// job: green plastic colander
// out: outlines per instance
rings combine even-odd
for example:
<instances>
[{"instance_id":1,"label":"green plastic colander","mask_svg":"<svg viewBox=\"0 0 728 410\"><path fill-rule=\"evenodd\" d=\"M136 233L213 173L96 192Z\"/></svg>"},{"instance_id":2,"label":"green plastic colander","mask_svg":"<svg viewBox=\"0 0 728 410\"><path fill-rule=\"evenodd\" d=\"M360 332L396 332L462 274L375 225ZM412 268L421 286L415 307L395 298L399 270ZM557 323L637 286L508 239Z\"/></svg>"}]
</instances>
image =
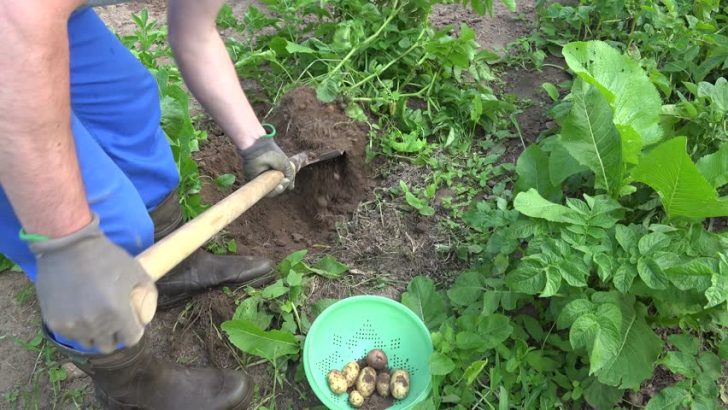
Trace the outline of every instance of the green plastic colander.
<instances>
[{"instance_id":1,"label":"green plastic colander","mask_svg":"<svg viewBox=\"0 0 728 410\"><path fill-rule=\"evenodd\" d=\"M348 402L348 394L336 395L328 388L327 375L331 369L342 370L347 363L361 359L371 350L377 348L382 349L389 358L388 366L393 370L402 368L409 372L411 385L408 397L403 400L396 400L390 409L398 410L409 409L427 397L431 388L431 378L428 361L433 349L430 333L424 323L409 309L400 303L384 297L374 296L355 296L334 303L316 318L309 331L304 344L303 360L307 379L312 389L321 402L331 410L353 409Z\"/></svg>"}]
</instances>

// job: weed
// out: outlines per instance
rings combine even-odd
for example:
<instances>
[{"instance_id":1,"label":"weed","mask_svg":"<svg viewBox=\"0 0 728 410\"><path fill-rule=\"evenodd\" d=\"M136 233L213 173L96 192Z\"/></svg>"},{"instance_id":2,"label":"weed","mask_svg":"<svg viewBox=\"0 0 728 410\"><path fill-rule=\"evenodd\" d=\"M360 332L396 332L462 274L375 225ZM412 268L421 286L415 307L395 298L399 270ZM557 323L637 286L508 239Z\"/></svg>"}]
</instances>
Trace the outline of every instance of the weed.
<instances>
[{"instance_id":1,"label":"weed","mask_svg":"<svg viewBox=\"0 0 728 410\"><path fill-rule=\"evenodd\" d=\"M249 287L245 289L246 296L239 304L232 319L221 324L221 328L228 336L231 343L243 352L258 357L272 366L274 381L272 393L275 397L275 389L284 386L285 374L291 363L299 360L303 341L311 326L311 321L334 301L330 300L320 301L310 307L306 306L308 285L313 279L312 274L331 279L338 279L349 269L329 255L321 258L311 267L303 261L308 251L304 250L289 255L276 267L281 279L261 290L256 290Z\"/></svg>"}]
</instances>

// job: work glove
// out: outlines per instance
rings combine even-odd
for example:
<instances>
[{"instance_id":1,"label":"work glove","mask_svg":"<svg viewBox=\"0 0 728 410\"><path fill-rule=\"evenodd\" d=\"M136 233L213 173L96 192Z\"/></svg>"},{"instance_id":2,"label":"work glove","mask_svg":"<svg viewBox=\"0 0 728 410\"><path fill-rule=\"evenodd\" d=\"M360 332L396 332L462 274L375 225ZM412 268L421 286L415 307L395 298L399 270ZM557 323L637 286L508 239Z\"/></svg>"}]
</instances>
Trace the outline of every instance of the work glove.
<instances>
[{"instance_id":1,"label":"work glove","mask_svg":"<svg viewBox=\"0 0 728 410\"><path fill-rule=\"evenodd\" d=\"M94 214L92 222L77 232L59 239L28 239L30 248L36 256L37 264L36 290L44 322L51 331L70 340L80 342L84 347L97 350L101 353L111 353L121 345L133 346L141 339L146 323L142 323L131 303L132 290L138 287L147 290L147 302L156 303L157 290L152 280L137 261L124 250L110 241L99 228L99 217Z\"/></svg>"},{"instance_id":2,"label":"work glove","mask_svg":"<svg viewBox=\"0 0 728 410\"><path fill-rule=\"evenodd\" d=\"M295 184L295 170L289 161L287 156L275 142L273 138L275 134L275 128L267 123L262 125L273 130L266 135L260 138L251 146L243 150L238 150L238 154L242 157L243 168L246 182L249 182L262 173L271 169L280 171L284 173L284 177L279 185L270 192L267 196L274 197L279 195L288 189L293 189Z\"/></svg>"}]
</instances>

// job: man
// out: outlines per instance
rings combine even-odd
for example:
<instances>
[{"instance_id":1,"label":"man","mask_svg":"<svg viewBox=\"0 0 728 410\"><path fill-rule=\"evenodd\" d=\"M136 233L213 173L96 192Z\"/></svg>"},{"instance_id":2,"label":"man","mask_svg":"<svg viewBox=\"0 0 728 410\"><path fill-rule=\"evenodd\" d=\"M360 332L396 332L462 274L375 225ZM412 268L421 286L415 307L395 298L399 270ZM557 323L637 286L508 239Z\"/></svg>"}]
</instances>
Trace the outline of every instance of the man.
<instances>
[{"instance_id":1,"label":"man","mask_svg":"<svg viewBox=\"0 0 728 410\"><path fill-rule=\"evenodd\" d=\"M157 86L150 74L103 24L91 7L124 2L120 0L25 0L0 3L0 35L3 39L0 75L4 82L0 92L0 252L19 264L35 283L47 339L62 353L68 356L94 380L98 399L110 409L244 409L249 403L254 391L247 375L216 369L189 369L152 358L144 340L144 324L131 308L130 293L139 286L158 293L160 309L186 301L190 296L212 286L260 285L272 278L272 262L262 258L213 256L200 250L155 285L132 257L180 226L183 217L176 194L179 178L168 143L159 125L160 115ZM214 22L224 0L168 0L169 41L188 88L237 146L247 180L271 168L283 171L287 175L273 196L293 187L294 174L283 153L257 119L247 100Z\"/></svg>"}]
</instances>

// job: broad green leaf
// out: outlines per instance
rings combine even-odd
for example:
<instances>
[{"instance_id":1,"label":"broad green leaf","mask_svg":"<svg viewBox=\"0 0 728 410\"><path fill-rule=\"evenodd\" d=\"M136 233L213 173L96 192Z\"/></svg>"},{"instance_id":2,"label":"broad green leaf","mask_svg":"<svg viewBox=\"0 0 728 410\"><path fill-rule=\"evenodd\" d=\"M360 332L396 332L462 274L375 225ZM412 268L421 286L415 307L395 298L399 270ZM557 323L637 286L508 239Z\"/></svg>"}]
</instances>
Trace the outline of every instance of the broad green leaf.
<instances>
[{"instance_id":1,"label":"broad green leaf","mask_svg":"<svg viewBox=\"0 0 728 410\"><path fill-rule=\"evenodd\" d=\"M431 332L438 331L441 324L445 321L447 317L443 300L437 295L434 283L432 280L426 277L419 276L413 279L407 287L407 291L401 295L401 303L405 305L421 318Z\"/></svg>"},{"instance_id":2,"label":"broad green leaf","mask_svg":"<svg viewBox=\"0 0 728 410\"><path fill-rule=\"evenodd\" d=\"M664 142L648 153L632 171L632 175L635 180L645 183L657 191L661 199L664 208L669 217L682 216L695 218L716 217L728 215L728 201L718 199L718 195L716 191L700 173L686 151L687 138L679 137Z\"/></svg>"},{"instance_id":3,"label":"broad green leaf","mask_svg":"<svg viewBox=\"0 0 728 410\"><path fill-rule=\"evenodd\" d=\"M708 308L716 306L725 302L728 297L728 279L725 277L718 274L714 274L711 278L711 285L705 292L705 297L707 298L708 302L705 308Z\"/></svg>"},{"instance_id":4,"label":"broad green leaf","mask_svg":"<svg viewBox=\"0 0 728 410\"><path fill-rule=\"evenodd\" d=\"M672 344L682 352L686 353L692 356L697 356L699 349L700 345L700 341L695 337L691 335L687 334L674 334L667 337L668 341Z\"/></svg>"},{"instance_id":5,"label":"broad green leaf","mask_svg":"<svg viewBox=\"0 0 728 410\"><path fill-rule=\"evenodd\" d=\"M333 256L327 255L318 261L315 265L310 268L313 272L327 278L331 279L335 279L340 277L350 269L345 265L336 260Z\"/></svg>"},{"instance_id":6,"label":"broad green leaf","mask_svg":"<svg viewBox=\"0 0 728 410\"><path fill-rule=\"evenodd\" d=\"M299 44L288 41L286 45L286 50L290 53L292 54L297 53L312 54L317 53L312 49L306 46L301 45Z\"/></svg>"},{"instance_id":7,"label":"broad green leaf","mask_svg":"<svg viewBox=\"0 0 728 410\"><path fill-rule=\"evenodd\" d=\"M165 134L174 141L178 141L179 137L184 125L187 115L185 115L185 108L179 101L168 95L163 95L160 100L160 105L162 114L160 124Z\"/></svg>"},{"instance_id":8,"label":"broad green leaf","mask_svg":"<svg viewBox=\"0 0 728 410\"><path fill-rule=\"evenodd\" d=\"M562 193L561 188L552 184L549 174L549 158L538 145L532 144L527 149L522 152L517 161L516 170L519 177L513 188L514 195L527 191L532 188L536 189L545 199L552 201L556 201L560 200Z\"/></svg>"},{"instance_id":9,"label":"broad green leaf","mask_svg":"<svg viewBox=\"0 0 728 410\"><path fill-rule=\"evenodd\" d=\"M516 0L501 0L504 5L512 12L516 12Z\"/></svg>"},{"instance_id":10,"label":"broad green leaf","mask_svg":"<svg viewBox=\"0 0 728 410\"><path fill-rule=\"evenodd\" d=\"M710 351L706 351L701 354L698 358L698 363L702 369L704 375L713 380L717 380L722 377L722 373L723 365L720 359L717 355Z\"/></svg>"},{"instance_id":11,"label":"broad green leaf","mask_svg":"<svg viewBox=\"0 0 728 410\"><path fill-rule=\"evenodd\" d=\"M544 355L544 351L540 350L534 350L527 353L525 359L529 366L541 373L552 372L557 369L563 364L559 362Z\"/></svg>"},{"instance_id":12,"label":"broad green leaf","mask_svg":"<svg viewBox=\"0 0 728 410\"><path fill-rule=\"evenodd\" d=\"M482 360L471 363L465 371L463 377L466 381L466 385L469 386L474 382L481 373L488 362L487 360Z\"/></svg>"},{"instance_id":13,"label":"broad green leaf","mask_svg":"<svg viewBox=\"0 0 728 410\"><path fill-rule=\"evenodd\" d=\"M533 295L542 292L547 282L546 274L542 268L531 263L525 262L521 262L515 270L507 274L506 279L506 284L510 289L515 291Z\"/></svg>"},{"instance_id":14,"label":"broad green leaf","mask_svg":"<svg viewBox=\"0 0 728 410\"><path fill-rule=\"evenodd\" d=\"M262 330L267 330L271 323L273 316L264 310L259 310L259 304L261 300L260 296L251 296L242 301L236 310L232 319L235 320L247 320L252 322Z\"/></svg>"},{"instance_id":15,"label":"broad green leaf","mask_svg":"<svg viewBox=\"0 0 728 410\"><path fill-rule=\"evenodd\" d=\"M578 287L588 286L586 280L589 274L589 271L587 267L581 260L575 258L572 260L566 260L560 265L562 278L571 286Z\"/></svg>"},{"instance_id":16,"label":"broad green leaf","mask_svg":"<svg viewBox=\"0 0 728 410\"><path fill-rule=\"evenodd\" d=\"M617 388L603 384L596 379L594 379L592 383L584 390L584 397L588 404L596 410L612 410L618 401L619 402L623 395L623 391Z\"/></svg>"},{"instance_id":17,"label":"broad green leaf","mask_svg":"<svg viewBox=\"0 0 728 410\"><path fill-rule=\"evenodd\" d=\"M562 280L561 273L556 269L550 268L545 270L546 279L546 283L543 290L540 295L542 297L550 297L556 294L561 286Z\"/></svg>"},{"instance_id":18,"label":"broad green leaf","mask_svg":"<svg viewBox=\"0 0 728 410\"><path fill-rule=\"evenodd\" d=\"M700 82L698 85L698 98L709 98L712 103L712 108L724 113L728 110L728 81L724 78L719 78L714 85L706 82Z\"/></svg>"},{"instance_id":19,"label":"broad green leaf","mask_svg":"<svg viewBox=\"0 0 728 410\"><path fill-rule=\"evenodd\" d=\"M613 197L619 194L622 185L623 175L622 141L619 132L612 122L612 111L606 99L596 88L577 80L572 90L573 104L572 110L562 128L561 140L565 149L581 164L587 167L595 173L596 181L596 187L604 189Z\"/></svg>"},{"instance_id":20,"label":"broad green leaf","mask_svg":"<svg viewBox=\"0 0 728 410\"><path fill-rule=\"evenodd\" d=\"M670 351L666 355L662 360L662 363L671 371L685 376L691 378L695 378L700 371L694 355L688 354L690 353Z\"/></svg>"},{"instance_id":21,"label":"broad green leaf","mask_svg":"<svg viewBox=\"0 0 728 410\"><path fill-rule=\"evenodd\" d=\"M601 253L594 255L593 259L597 266L598 266L597 273L599 277L602 281L607 282L612 278L613 273L613 261L612 256L605 253Z\"/></svg>"},{"instance_id":22,"label":"broad green leaf","mask_svg":"<svg viewBox=\"0 0 728 410\"><path fill-rule=\"evenodd\" d=\"M338 96L340 92L340 80L337 75L330 78L326 78L322 83L320 83L316 89L318 99L324 103L330 103L334 101Z\"/></svg>"},{"instance_id":23,"label":"broad green leaf","mask_svg":"<svg viewBox=\"0 0 728 410\"><path fill-rule=\"evenodd\" d=\"M652 375L656 360L663 351L663 343L646 322L646 308L635 301L634 297L624 296L617 305L622 314L622 323L619 336L617 353L605 363L596 374L601 382L615 387L626 388L637 386L643 381Z\"/></svg>"},{"instance_id":24,"label":"broad green leaf","mask_svg":"<svg viewBox=\"0 0 728 410\"><path fill-rule=\"evenodd\" d=\"M448 297L454 306L468 306L476 302L486 292L484 276L481 272L475 271L471 271L463 274L458 277L453 285L447 292Z\"/></svg>"},{"instance_id":25,"label":"broad green leaf","mask_svg":"<svg viewBox=\"0 0 728 410\"><path fill-rule=\"evenodd\" d=\"M620 346L620 338L621 312L617 306L608 303L599 306L597 310L596 317L598 325L598 329L590 349L590 373L596 372L609 362L612 358L616 356ZM576 325L579 319L573 324Z\"/></svg>"},{"instance_id":26,"label":"broad green leaf","mask_svg":"<svg viewBox=\"0 0 728 410\"><path fill-rule=\"evenodd\" d=\"M562 205L556 204L545 199L534 189L528 190L530 191L519 193L514 200L514 208L523 214L530 217L544 219L553 222L569 223L573 222L572 216L574 212L570 209Z\"/></svg>"},{"instance_id":27,"label":"broad green leaf","mask_svg":"<svg viewBox=\"0 0 728 410\"><path fill-rule=\"evenodd\" d=\"M671 282L679 289L684 291L692 289L700 291L704 291L711 286L711 280L713 273L717 271L718 267L717 261L712 258L695 258L686 263L670 267L666 273Z\"/></svg>"},{"instance_id":28,"label":"broad green leaf","mask_svg":"<svg viewBox=\"0 0 728 410\"><path fill-rule=\"evenodd\" d=\"M431 374L435 376L443 376L448 374L452 372L455 368L455 364L452 359L445 355L439 352L435 352L430 355L429 361L429 369Z\"/></svg>"},{"instance_id":29,"label":"broad green leaf","mask_svg":"<svg viewBox=\"0 0 728 410\"><path fill-rule=\"evenodd\" d=\"M589 168L579 163L568 151L560 141L553 147L549 157L549 175L551 179L551 184L555 186L560 186L562 182L574 174L588 170Z\"/></svg>"},{"instance_id":30,"label":"broad green leaf","mask_svg":"<svg viewBox=\"0 0 728 410\"><path fill-rule=\"evenodd\" d=\"M309 251L304 249L293 253L289 255L277 266L277 270L282 274L287 274L293 267L298 268L300 264Z\"/></svg>"},{"instance_id":31,"label":"broad green leaf","mask_svg":"<svg viewBox=\"0 0 728 410\"><path fill-rule=\"evenodd\" d=\"M654 232L643 236L639 239L639 243L638 243L640 254L644 256L652 256L655 252L663 250L669 246L670 242L670 238L666 234L659 232Z\"/></svg>"},{"instance_id":32,"label":"broad green leaf","mask_svg":"<svg viewBox=\"0 0 728 410\"><path fill-rule=\"evenodd\" d=\"M286 279L286 282L289 286L294 287L300 286L302 282L303 276L303 274L298 272L294 270L291 270Z\"/></svg>"},{"instance_id":33,"label":"broad green leaf","mask_svg":"<svg viewBox=\"0 0 728 410\"><path fill-rule=\"evenodd\" d=\"M699 159L696 165L699 171L714 188L719 188L728 183L728 143L723 143L718 151L707 155Z\"/></svg>"},{"instance_id":34,"label":"broad green leaf","mask_svg":"<svg viewBox=\"0 0 728 410\"><path fill-rule=\"evenodd\" d=\"M595 310L595 305L587 299L576 299L565 306L562 310L557 320L557 325L559 329L564 329L568 327L571 327L575 320L579 317Z\"/></svg>"},{"instance_id":35,"label":"broad green leaf","mask_svg":"<svg viewBox=\"0 0 728 410\"><path fill-rule=\"evenodd\" d=\"M283 280L278 280L273 284L268 286L263 290L261 294L264 298L269 299L274 299L279 297L285 294L289 291L289 288L283 284Z\"/></svg>"},{"instance_id":36,"label":"broad green leaf","mask_svg":"<svg viewBox=\"0 0 728 410\"><path fill-rule=\"evenodd\" d=\"M557 87L553 84L549 82L546 82L542 84L541 88L547 92L547 93L553 101L558 101L560 96Z\"/></svg>"},{"instance_id":37,"label":"broad green leaf","mask_svg":"<svg viewBox=\"0 0 728 410\"><path fill-rule=\"evenodd\" d=\"M724 338L719 347L718 353L721 358L725 360L728 360L728 337Z\"/></svg>"},{"instance_id":38,"label":"broad green leaf","mask_svg":"<svg viewBox=\"0 0 728 410\"><path fill-rule=\"evenodd\" d=\"M539 342L543 342L546 335L541 325L537 319L531 316L525 314L523 315L519 315L518 317L522 322L524 328L533 339Z\"/></svg>"},{"instance_id":39,"label":"broad green leaf","mask_svg":"<svg viewBox=\"0 0 728 410\"><path fill-rule=\"evenodd\" d=\"M512 334L514 329L510 324L510 320L507 316L499 314L494 314L480 317L477 327L477 331L481 338L481 350L493 349L506 340Z\"/></svg>"},{"instance_id":40,"label":"broad green leaf","mask_svg":"<svg viewBox=\"0 0 728 410\"><path fill-rule=\"evenodd\" d=\"M289 356L298 354L300 350L300 346L293 334L277 330L273 330L268 332L264 331L251 321L245 320L231 320L221 324L221 329L227 333L231 343L244 352L250 354L263 358L269 361L273 362L280 357Z\"/></svg>"},{"instance_id":41,"label":"broad green leaf","mask_svg":"<svg viewBox=\"0 0 728 410\"><path fill-rule=\"evenodd\" d=\"M455 338L457 348L464 351L469 350L477 349L482 347L482 342L481 338L477 333L470 331L463 331L456 334L456 340Z\"/></svg>"},{"instance_id":42,"label":"broad green leaf","mask_svg":"<svg viewBox=\"0 0 728 410\"><path fill-rule=\"evenodd\" d=\"M626 252L630 253L633 248L638 245L638 234L637 229L640 229L634 225L627 226L621 225L616 225L615 237L620 245Z\"/></svg>"},{"instance_id":43,"label":"broad green leaf","mask_svg":"<svg viewBox=\"0 0 728 410\"><path fill-rule=\"evenodd\" d=\"M216 184L218 189L223 190L227 189L233 185L236 179L235 175L231 174L224 174L215 179Z\"/></svg>"},{"instance_id":44,"label":"broad green leaf","mask_svg":"<svg viewBox=\"0 0 728 410\"><path fill-rule=\"evenodd\" d=\"M593 313L587 313L577 318L572 325L569 334L569 339L572 347L576 349L581 348L586 348L591 347L599 332L600 326L597 316Z\"/></svg>"},{"instance_id":45,"label":"broad green leaf","mask_svg":"<svg viewBox=\"0 0 728 410\"><path fill-rule=\"evenodd\" d=\"M618 267L616 272L614 273L613 282L615 286L620 292L624 293L628 293L632 286L634 279L638 276L638 272L636 267L629 262L625 262Z\"/></svg>"},{"instance_id":46,"label":"broad green leaf","mask_svg":"<svg viewBox=\"0 0 728 410\"><path fill-rule=\"evenodd\" d=\"M698 378L692 391L692 396L691 410L717 410L721 408L718 404L719 392L718 386L714 379L711 379L707 374L703 373ZM721 392L721 401L725 403L724 397L725 393Z\"/></svg>"},{"instance_id":47,"label":"broad green leaf","mask_svg":"<svg viewBox=\"0 0 728 410\"><path fill-rule=\"evenodd\" d=\"M683 410L689 401L691 396L688 390L682 387L671 386L663 389L646 404L645 410Z\"/></svg>"},{"instance_id":48,"label":"broad green leaf","mask_svg":"<svg viewBox=\"0 0 728 410\"><path fill-rule=\"evenodd\" d=\"M663 271L652 258L646 257L642 257L638 259L637 270L640 277L650 288L659 290L666 289L669 284L668 278Z\"/></svg>"},{"instance_id":49,"label":"broad green leaf","mask_svg":"<svg viewBox=\"0 0 728 410\"><path fill-rule=\"evenodd\" d=\"M497 291L486 291L483 295L484 302L483 305L483 314L488 315L494 313L498 309L501 299L501 293L503 292Z\"/></svg>"},{"instance_id":50,"label":"broad green leaf","mask_svg":"<svg viewBox=\"0 0 728 410\"><path fill-rule=\"evenodd\" d=\"M662 103L659 93L639 63L602 41L568 43L563 49L563 54L569 67L584 80L598 88L608 101L614 113L613 121L622 136L623 157L625 162L636 163L642 147L656 143L662 138L662 131L659 124Z\"/></svg>"}]
</instances>

